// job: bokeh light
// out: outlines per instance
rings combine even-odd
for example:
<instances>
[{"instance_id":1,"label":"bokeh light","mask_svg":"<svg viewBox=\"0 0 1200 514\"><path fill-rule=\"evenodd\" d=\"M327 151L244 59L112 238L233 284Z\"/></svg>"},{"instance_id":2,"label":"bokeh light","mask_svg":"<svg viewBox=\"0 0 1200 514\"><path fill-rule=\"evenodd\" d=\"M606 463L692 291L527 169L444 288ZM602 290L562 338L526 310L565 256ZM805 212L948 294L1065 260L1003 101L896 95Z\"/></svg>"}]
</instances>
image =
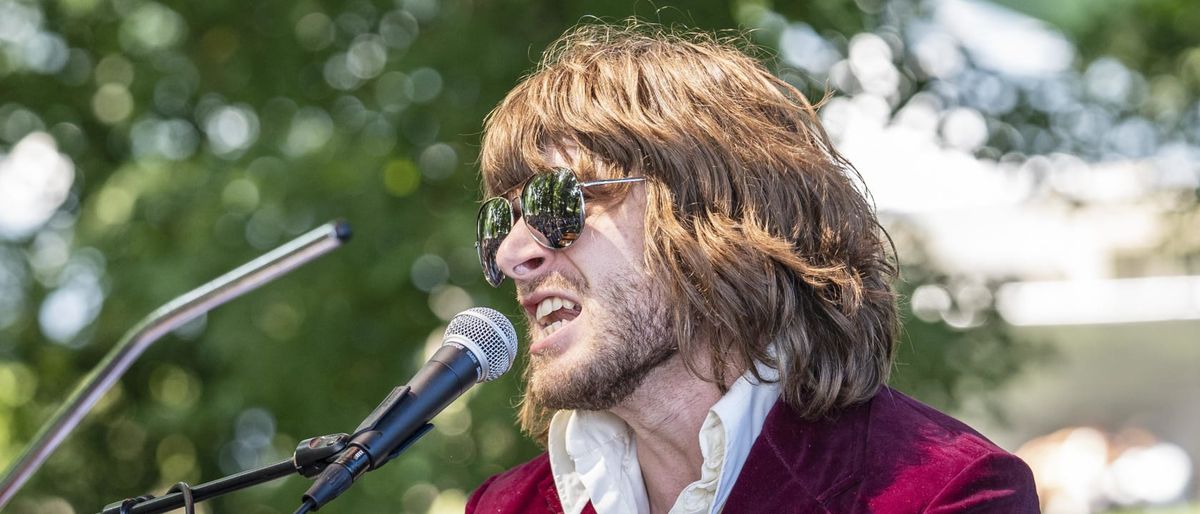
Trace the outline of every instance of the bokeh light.
<instances>
[{"instance_id":1,"label":"bokeh light","mask_svg":"<svg viewBox=\"0 0 1200 514\"><path fill-rule=\"evenodd\" d=\"M15 239L26 237L44 224L66 200L75 176L74 164L69 157L60 153L54 140L50 135L42 132L33 132L21 138L7 154L0 155L0 238Z\"/></svg>"}]
</instances>

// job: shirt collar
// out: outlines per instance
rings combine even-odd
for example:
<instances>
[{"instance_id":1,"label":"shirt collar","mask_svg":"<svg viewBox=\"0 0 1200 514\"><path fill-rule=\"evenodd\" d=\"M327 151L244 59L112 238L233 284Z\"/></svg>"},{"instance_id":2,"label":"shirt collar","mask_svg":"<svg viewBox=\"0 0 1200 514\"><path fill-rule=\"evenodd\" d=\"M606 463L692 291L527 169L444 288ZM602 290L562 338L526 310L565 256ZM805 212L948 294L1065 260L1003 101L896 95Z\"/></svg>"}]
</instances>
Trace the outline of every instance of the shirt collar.
<instances>
[{"instance_id":1,"label":"shirt collar","mask_svg":"<svg viewBox=\"0 0 1200 514\"><path fill-rule=\"evenodd\" d=\"M551 420L547 446L556 488L565 514L579 514L590 500L598 514L619 513L649 513L645 487L636 455L636 443L628 426L618 417L607 412L587 411L557 411ZM700 480L686 487L676 505L692 511L697 501L710 507L704 510L716 512L724 502L733 486L770 410L780 395L780 385L775 382L760 382L749 372L737 380L707 414L698 437L704 462ZM778 373L762 364L757 368L764 380L775 380Z\"/></svg>"},{"instance_id":2,"label":"shirt collar","mask_svg":"<svg viewBox=\"0 0 1200 514\"><path fill-rule=\"evenodd\" d=\"M737 479L755 441L759 436L766 418L780 396L781 386L777 381L778 372L762 364L758 364L758 372L765 382L760 382L749 372L738 379L729 390L710 410L704 426L708 426L710 418L722 428L724 455L721 459L721 473L717 485L715 502L717 506L723 504ZM702 430L701 446L702 450L706 447Z\"/></svg>"},{"instance_id":3,"label":"shirt collar","mask_svg":"<svg viewBox=\"0 0 1200 514\"><path fill-rule=\"evenodd\" d=\"M548 438L548 451L556 488L565 514L579 514L590 501L598 513L649 513L649 507L642 476L636 458L636 443L627 425L618 417L607 411L557 411L552 418Z\"/></svg>"}]
</instances>

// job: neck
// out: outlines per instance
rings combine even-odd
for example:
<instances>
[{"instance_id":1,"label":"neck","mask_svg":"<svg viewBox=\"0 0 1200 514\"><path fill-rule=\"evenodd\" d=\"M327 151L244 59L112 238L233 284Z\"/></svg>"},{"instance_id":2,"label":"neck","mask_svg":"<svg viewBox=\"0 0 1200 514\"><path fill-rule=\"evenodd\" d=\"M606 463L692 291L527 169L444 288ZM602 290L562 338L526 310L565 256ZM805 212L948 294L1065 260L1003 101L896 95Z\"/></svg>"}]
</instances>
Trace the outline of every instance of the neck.
<instances>
[{"instance_id":1,"label":"neck","mask_svg":"<svg viewBox=\"0 0 1200 514\"><path fill-rule=\"evenodd\" d=\"M709 410L723 396L716 385L693 376L686 368L681 357L677 354L650 373L639 388L625 401L610 411L622 419L631 427L637 446L637 455L652 513L664 513L670 510L679 495L687 485L699 479L703 462L698 435Z\"/></svg>"}]
</instances>

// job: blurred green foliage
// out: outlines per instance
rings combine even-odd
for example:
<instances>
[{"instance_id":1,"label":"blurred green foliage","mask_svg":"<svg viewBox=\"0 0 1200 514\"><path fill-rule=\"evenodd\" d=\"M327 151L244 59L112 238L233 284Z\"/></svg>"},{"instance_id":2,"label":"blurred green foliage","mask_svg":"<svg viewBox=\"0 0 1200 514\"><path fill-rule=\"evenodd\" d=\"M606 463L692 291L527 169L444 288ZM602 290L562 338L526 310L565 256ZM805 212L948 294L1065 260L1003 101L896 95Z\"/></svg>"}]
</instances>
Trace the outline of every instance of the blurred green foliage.
<instances>
[{"instance_id":1,"label":"blurred green foliage","mask_svg":"<svg viewBox=\"0 0 1200 514\"><path fill-rule=\"evenodd\" d=\"M494 290L482 281L471 239L478 189L474 165L483 117L536 61L544 45L586 15L620 18L630 15L707 30L755 28L755 39L772 48L789 20L802 20L844 53L848 38L864 30L903 35L904 21L922 15L922 3L873 0L795 2L773 6L762 0L693 3L425 0L255 3L128 0L0 1L0 25L13 32L0 40L0 148L9 151L31 132L47 132L75 168L68 196L44 225L0 240L0 466L12 461L52 411L130 326L155 307L331 218L347 218L357 232L352 244L206 316L156 344L130 371L18 496L11 512L92 512L119 498L161 492L178 480L197 483L286 458L303 438L351 430L391 388L414 372L452 314L471 305L494 305L517 319L510 285ZM427 512L433 507L453 508L484 478L533 456L539 450L518 433L513 417L519 371L475 391L442 414L437 429L401 458L365 479L331 508L337 512ZM943 284L957 303L945 313L912 314L906 304L906 337L894 383L943 408L995 387L1038 352L1010 337L988 301L970 302L957 293L995 286L948 275L920 255L920 243L901 244L906 293L925 284ZM1101 29L1083 30L1081 53L1089 59L1118 51L1126 66L1180 79L1166 91L1184 106L1197 89L1193 24L1159 34L1134 25L1113 41ZM216 512L291 512L308 482L296 477L208 503ZM1048 128L1050 122L1024 98L1006 111L986 113L995 126ZM982 155L1049 150L997 128ZM905 79L900 102L931 84L903 53L896 58ZM1121 8L1170 19L1189 2L1165 0ZM823 77L789 76L817 99L827 88Z\"/></svg>"}]
</instances>

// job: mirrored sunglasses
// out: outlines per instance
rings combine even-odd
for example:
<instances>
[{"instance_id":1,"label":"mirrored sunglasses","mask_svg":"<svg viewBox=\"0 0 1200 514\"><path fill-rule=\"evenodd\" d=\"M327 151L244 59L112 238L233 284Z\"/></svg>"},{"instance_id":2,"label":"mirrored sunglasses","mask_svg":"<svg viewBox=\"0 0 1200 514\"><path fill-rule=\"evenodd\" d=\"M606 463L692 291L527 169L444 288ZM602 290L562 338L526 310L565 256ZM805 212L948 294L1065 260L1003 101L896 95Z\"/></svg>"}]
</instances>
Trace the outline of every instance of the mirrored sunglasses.
<instances>
[{"instance_id":1,"label":"mirrored sunglasses","mask_svg":"<svg viewBox=\"0 0 1200 514\"><path fill-rule=\"evenodd\" d=\"M484 202L477 215L477 234L476 247L485 278L489 284L497 288L506 276L496 262L496 255L501 244L517 220L524 217L526 227L537 242L548 249L561 249L569 246L582 234L585 218L585 188L603 185L644 181L645 177L632 177L581 182L572 170L565 168L556 168L549 171L536 174L527 180L516 200L516 206L505 197L493 197Z\"/></svg>"}]
</instances>

